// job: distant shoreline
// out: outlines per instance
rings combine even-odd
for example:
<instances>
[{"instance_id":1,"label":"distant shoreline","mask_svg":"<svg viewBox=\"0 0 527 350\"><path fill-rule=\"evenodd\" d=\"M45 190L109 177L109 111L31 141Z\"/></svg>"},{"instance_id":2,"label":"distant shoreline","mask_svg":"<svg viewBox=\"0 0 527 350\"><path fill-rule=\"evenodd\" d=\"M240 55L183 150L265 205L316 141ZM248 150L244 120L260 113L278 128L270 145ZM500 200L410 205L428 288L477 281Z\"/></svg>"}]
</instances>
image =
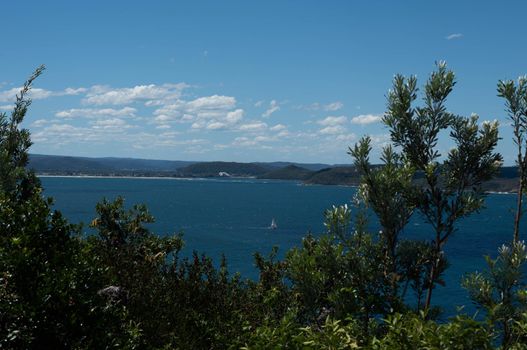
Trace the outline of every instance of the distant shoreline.
<instances>
[{"instance_id":1,"label":"distant shoreline","mask_svg":"<svg viewBox=\"0 0 527 350\"><path fill-rule=\"evenodd\" d=\"M113 178L136 179L180 179L185 180L200 179L198 178L188 178L168 176L137 176L115 175L59 175L41 174L37 174L36 173L37 177L50 178Z\"/></svg>"},{"instance_id":2,"label":"distant shoreline","mask_svg":"<svg viewBox=\"0 0 527 350\"><path fill-rule=\"evenodd\" d=\"M236 180L261 180L272 181L278 179L272 179L258 178L253 176L241 177L237 176L225 177L188 177L166 176L141 176L119 175L62 175L40 174L36 173L37 177L42 178L93 178L110 179L114 178L119 179L143 179L150 180L159 179L182 180L186 181L203 180ZM290 181L302 183L298 180L278 180L281 181Z\"/></svg>"},{"instance_id":3,"label":"distant shoreline","mask_svg":"<svg viewBox=\"0 0 527 350\"><path fill-rule=\"evenodd\" d=\"M224 179L258 179L255 177L194 177L188 177L166 176L141 176L119 175L60 175L40 174L36 174L38 178L39 177L52 178L111 178L134 179L161 179L184 180L190 180L188 181L197 180ZM260 179L263 180L270 180L268 179Z\"/></svg>"},{"instance_id":4,"label":"distant shoreline","mask_svg":"<svg viewBox=\"0 0 527 350\"><path fill-rule=\"evenodd\" d=\"M41 174L37 174L37 177L42 178L77 178L81 179L83 178L106 179L133 179L156 180L160 180L165 179L169 180L190 181L204 181L217 180L221 181L238 180L249 180L272 181L286 181L295 182L303 186L332 186L356 188L358 185L348 184L309 183L296 179L271 179L252 177L237 177L233 176L229 177L185 177L163 176L137 176L115 175L63 175ZM486 191L486 194L503 195L515 195L516 191Z\"/></svg>"},{"instance_id":5,"label":"distant shoreline","mask_svg":"<svg viewBox=\"0 0 527 350\"><path fill-rule=\"evenodd\" d=\"M110 158L91 158L60 156L38 155L30 155L29 168L34 169L38 176L47 177L98 178L145 179L169 179L185 181L201 180L218 181L231 181L252 179L293 181L303 185L321 185L354 187L359 185L361 181L361 174L352 164L294 163L286 162L248 163L217 161L205 162L148 160L144 159ZM502 167L497 177L483 184L483 190L489 193L516 193L518 184L518 171L516 167ZM422 178L422 174L418 173L415 178L417 182ZM375 169L381 165L373 165Z\"/></svg>"}]
</instances>

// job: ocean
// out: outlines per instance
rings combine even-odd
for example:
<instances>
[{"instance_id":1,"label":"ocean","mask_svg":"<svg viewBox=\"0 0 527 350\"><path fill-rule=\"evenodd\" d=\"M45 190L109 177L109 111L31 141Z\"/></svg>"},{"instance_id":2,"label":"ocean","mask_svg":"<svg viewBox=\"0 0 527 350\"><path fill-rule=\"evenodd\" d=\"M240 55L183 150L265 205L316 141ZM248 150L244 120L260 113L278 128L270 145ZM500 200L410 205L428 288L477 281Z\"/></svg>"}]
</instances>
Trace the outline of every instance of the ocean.
<instances>
[{"instance_id":1,"label":"ocean","mask_svg":"<svg viewBox=\"0 0 527 350\"><path fill-rule=\"evenodd\" d=\"M102 198L113 199L120 195L125 198L126 207L143 202L157 221L149 226L152 232L161 235L183 232L185 244L182 255L190 255L193 250L210 255L217 263L223 253L226 257L230 273L240 272L243 277L257 279L257 271L253 262L253 253L259 252L265 255L270 252L273 246L278 246L280 257L291 247L300 246L302 238L309 232L316 236L324 232L323 217L324 210L334 205L351 204L355 188L339 186L303 185L298 182L248 179L206 179L41 177L45 195L53 197L55 201L54 208L60 210L71 223L86 223L85 230L89 231L87 225L95 216L95 206ZM475 310L460 282L464 274L485 269L484 255L496 256L498 247L511 240L513 231L513 212L516 196L509 194L489 194L486 201L486 208L459 223L458 229L446 244L445 250L450 266L445 275L446 287L436 287L433 298L433 303L442 307L446 316L455 314L457 306L464 306L467 313L472 314ZM400 238L432 240L431 229L418 214L414 214ZM380 230L377 221L372 214L369 228L374 232ZM278 228L270 231L269 226L274 218ZM523 224L521 234L526 232L527 224Z\"/></svg>"}]
</instances>

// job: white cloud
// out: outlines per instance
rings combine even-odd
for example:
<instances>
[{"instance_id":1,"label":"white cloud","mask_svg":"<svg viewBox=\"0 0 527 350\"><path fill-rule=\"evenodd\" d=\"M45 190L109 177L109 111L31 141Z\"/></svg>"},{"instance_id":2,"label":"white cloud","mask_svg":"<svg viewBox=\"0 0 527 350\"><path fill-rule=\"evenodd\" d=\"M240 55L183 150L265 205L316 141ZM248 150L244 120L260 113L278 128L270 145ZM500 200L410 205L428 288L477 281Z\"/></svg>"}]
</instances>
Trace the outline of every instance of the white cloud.
<instances>
[{"instance_id":1,"label":"white cloud","mask_svg":"<svg viewBox=\"0 0 527 350\"><path fill-rule=\"evenodd\" d=\"M459 39L463 37L463 34L461 33L454 33L452 34L451 34L445 37L446 40L450 40Z\"/></svg>"},{"instance_id":2,"label":"white cloud","mask_svg":"<svg viewBox=\"0 0 527 350\"><path fill-rule=\"evenodd\" d=\"M256 144L257 143L254 139L250 139L247 137L239 137L235 138L232 144L238 146L252 146Z\"/></svg>"},{"instance_id":3,"label":"white cloud","mask_svg":"<svg viewBox=\"0 0 527 350\"><path fill-rule=\"evenodd\" d=\"M30 91L29 96L33 99L45 99L49 97L54 95L54 93L52 91L39 88L32 88Z\"/></svg>"},{"instance_id":4,"label":"white cloud","mask_svg":"<svg viewBox=\"0 0 527 350\"><path fill-rule=\"evenodd\" d=\"M53 125L45 129L48 131L57 132L68 132L77 130L78 128L68 124L53 124Z\"/></svg>"},{"instance_id":5,"label":"white cloud","mask_svg":"<svg viewBox=\"0 0 527 350\"><path fill-rule=\"evenodd\" d=\"M172 122L185 123L191 123L191 129L195 130L200 129L216 130L225 129L234 129L237 124L243 119L244 113L244 109L234 109L236 106L236 98L229 96L212 95L198 98L191 101L178 100L158 108L154 112L155 118L153 119L154 123L161 124L167 124Z\"/></svg>"},{"instance_id":6,"label":"white cloud","mask_svg":"<svg viewBox=\"0 0 527 350\"><path fill-rule=\"evenodd\" d=\"M129 134L129 130L134 130L135 126L127 124L126 121L119 118L112 118L108 119L100 119L92 121L86 126L78 126L66 123L62 124L56 122L49 125L52 122L36 121L34 126L42 128L37 131L32 133L32 140L36 143L43 143L55 146L62 146L73 143L96 143L103 144L128 143L137 137Z\"/></svg>"},{"instance_id":7,"label":"white cloud","mask_svg":"<svg viewBox=\"0 0 527 350\"><path fill-rule=\"evenodd\" d=\"M239 126L239 130L244 131L254 132L258 131L262 131L266 129L267 129L267 124L263 122L258 121L254 121L246 124L243 124Z\"/></svg>"},{"instance_id":8,"label":"white cloud","mask_svg":"<svg viewBox=\"0 0 527 350\"><path fill-rule=\"evenodd\" d=\"M347 118L344 116L329 116L321 120L317 121L317 123L323 126L333 126L345 124L347 122Z\"/></svg>"},{"instance_id":9,"label":"white cloud","mask_svg":"<svg viewBox=\"0 0 527 350\"><path fill-rule=\"evenodd\" d=\"M68 96L75 95L79 95L88 91L88 89L86 88L82 88L82 87L80 88L67 88L64 90L63 91L64 95L70 95Z\"/></svg>"},{"instance_id":10,"label":"white cloud","mask_svg":"<svg viewBox=\"0 0 527 350\"><path fill-rule=\"evenodd\" d=\"M165 115L167 116L176 118L182 116L182 115L185 110L185 103L182 101L177 101L177 102L165 105L159 108L158 108L154 111L154 115Z\"/></svg>"},{"instance_id":11,"label":"white cloud","mask_svg":"<svg viewBox=\"0 0 527 350\"><path fill-rule=\"evenodd\" d=\"M217 121L209 123L206 127L206 129L211 130L223 129L227 127L227 125L226 124L221 122L215 122Z\"/></svg>"},{"instance_id":12,"label":"white cloud","mask_svg":"<svg viewBox=\"0 0 527 350\"><path fill-rule=\"evenodd\" d=\"M154 121L158 123L166 123L174 119L166 115L162 114L163 115L159 115L154 118Z\"/></svg>"},{"instance_id":13,"label":"white cloud","mask_svg":"<svg viewBox=\"0 0 527 350\"><path fill-rule=\"evenodd\" d=\"M344 106L342 102L338 101L327 104L327 105L324 106L324 110L329 111L335 111L339 110Z\"/></svg>"},{"instance_id":14,"label":"white cloud","mask_svg":"<svg viewBox=\"0 0 527 350\"><path fill-rule=\"evenodd\" d=\"M226 121L232 124L236 123L243 119L244 111L241 109L237 109L237 110L229 112L227 114L225 118Z\"/></svg>"},{"instance_id":15,"label":"white cloud","mask_svg":"<svg viewBox=\"0 0 527 350\"><path fill-rule=\"evenodd\" d=\"M265 149L269 150L273 148L272 147L268 145L264 145L260 144L263 142L267 142L273 140L270 138L265 136L261 136L254 138L250 138L243 136L241 137L237 137L232 143L233 146L244 147L250 147L256 149Z\"/></svg>"},{"instance_id":16,"label":"white cloud","mask_svg":"<svg viewBox=\"0 0 527 350\"><path fill-rule=\"evenodd\" d=\"M54 116L61 118L75 118L79 117L86 118L97 118L109 116L116 117L127 117L134 116L137 111L135 108L129 107L123 107L125 108L117 109L108 108L98 109L87 108L81 109L71 109L63 111L57 112Z\"/></svg>"},{"instance_id":17,"label":"white cloud","mask_svg":"<svg viewBox=\"0 0 527 350\"><path fill-rule=\"evenodd\" d=\"M351 123L355 124L364 125L375 123L381 121L382 117L381 115L365 114L367 115L361 115L354 117L351 119Z\"/></svg>"},{"instance_id":18,"label":"white cloud","mask_svg":"<svg viewBox=\"0 0 527 350\"><path fill-rule=\"evenodd\" d=\"M344 144L356 141L356 136L351 131L351 118L342 115L343 103L339 101L328 103L315 103L309 108L316 109L318 113L311 113L309 126L299 123L299 131L289 124L269 123L269 117L278 113L287 102L275 100L257 101L251 100L243 102L258 113L252 117L247 117L247 111L237 106L238 102L235 97L218 94L202 94L186 93L187 84L151 84L117 88L97 85L87 88L69 88L57 91L35 89L34 98L39 99L62 95L81 95L76 99L79 105L69 105L73 99L69 98L67 102L68 109L52 111L50 118L34 120L31 125L33 137L36 143L58 146L70 144L84 145L93 144L104 145L110 149L153 149L172 148L181 152L198 153L223 150L246 146L254 149L293 154L299 150L310 150L309 144L318 144L316 154L323 156L345 149ZM11 89L0 93L4 98L10 93L12 97L18 90ZM11 109L9 102L4 105L5 110ZM214 134L219 134L220 139L215 138ZM302 106L293 108L308 108Z\"/></svg>"},{"instance_id":19,"label":"white cloud","mask_svg":"<svg viewBox=\"0 0 527 350\"><path fill-rule=\"evenodd\" d=\"M182 82L177 84L169 84L157 85L153 84L147 85L140 85L129 88L112 88L105 86L93 86L83 99L83 103L97 105L112 105L129 104L138 101L144 101L150 104L160 103L159 101L173 100L180 98L183 90L190 86Z\"/></svg>"},{"instance_id":20,"label":"white cloud","mask_svg":"<svg viewBox=\"0 0 527 350\"><path fill-rule=\"evenodd\" d=\"M191 128L192 129L201 129L206 127L206 123L202 122L204 121L198 121L200 122L196 122L192 123Z\"/></svg>"},{"instance_id":21,"label":"white cloud","mask_svg":"<svg viewBox=\"0 0 527 350\"><path fill-rule=\"evenodd\" d=\"M63 90L55 91L48 90L40 88L32 88L27 96L34 100L45 99L51 97L56 96L77 95L86 91L88 89L82 88L67 88ZM22 87L16 87L4 91L0 91L0 102L10 102L15 101L16 95L20 93Z\"/></svg>"},{"instance_id":22,"label":"white cloud","mask_svg":"<svg viewBox=\"0 0 527 350\"><path fill-rule=\"evenodd\" d=\"M132 126L128 124L123 120L119 118L110 118L112 119L98 120L93 123L92 124L94 129L120 129L129 128Z\"/></svg>"},{"instance_id":23,"label":"white cloud","mask_svg":"<svg viewBox=\"0 0 527 350\"><path fill-rule=\"evenodd\" d=\"M282 124L277 124L270 128L271 131L282 131L282 130L286 129L286 126Z\"/></svg>"},{"instance_id":24,"label":"white cloud","mask_svg":"<svg viewBox=\"0 0 527 350\"><path fill-rule=\"evenodd\" d=\"M280 110L280 106L278 104L276 100L272 100L269 107L262 115L262 117L267 118L271 116L271 115L279 110Z\"/></svg>"},{"instance_id":25,"label":"white cloud","mask_svg":"<svg viewBox=\"0 0 527 350\"><path fill-rule=\"evenodd\" d=\"M209 143L209 141L204 139L180 139L181 133L174 131L167 131L160 134L156 133L157 134L145 132L130 135L134 143L133 143L132 147L138 149L149 149L163 147L170 147L168 148L186 146L191 147L195 147Z\"/></svg>"},{"instance_id":26,"label":"white cloud","mask_svg":"<svg viewBox=\"0 0 527 350\"><path fill-rule=\"evenodd\" d=\"M347 130L343 126L339 125L335 125L331 126L328 126L320 130L319 133L325 135L332 135L345 133Z\"/></svg>"},{"instance_id":27,"label":"white cloud","mask_svg":"<svg viewBox=\"0 0 527 350\"><path fill-rule=\"evenodd\" d=\"M294 107L297 109L301 109L309 111L317 111L321 110L328 111L336 111L342 109L344 105L343 103L339 101L335 101L327 104L322 104L318 102L315 102L309 105L301 105Z\"/></svg>"},{"instance_id":28,"label":"white cloud","mask_svg":"<svg viewBox=\"0 0 527 350\"><path fill-rule=\"evenodd\" d=\"M236 105L236 101L235 97L214 95L213 96L201 97L187 103L186 105L186 109L191 112L199 111L204 110L227 110L232 108Z\"/></svg>"},{"instance_id":29,"label":"white cloud","mask_svg":"<svg viewBox=\"0 0 527 350\"><path fill-rule=\"evenodd\" d=\"M352 133L348 134L342 134L337 136L336 139L338 141L352 142L356 140L357 140L357 138L356 134Z\"/></svg>"},{"instance_id":30,"label":"white cloud","mask_svg":"<svg viewBox=\"0 0 527 350\"><path fill-rule=\"evenodd\" d=\"M0 111L11 111L14 107L14 105L0 105Z\"/></svg>"},{"instance_id":31,"label":"white cloud","mask_svg":"<svg viewBox=\"0 0 527 350\"><path fill-rule=\"evenodd\" d=\"M49 123L49 121L45 119L37 119L39 120L35 120L31 125L33 127L41 127Z\"/></svg>"},{"instance_id":32,"label":"white cloud","mask_svg":"<svg viewBox=\"0 0 527 350\"><path fill-rule=\"evenodd\" d=\"M273 141L273 138L272 137L260 135L260 136L255 137L254 140L257 142L266 142Z\"/></svg>"},{"instance_id":33,"label":"white cloud","mask_svg":"<svg viewBox=\"0 0 527 350\"><path fill-rule=\"evenodd\" d=\"M44 128L40 131L32 134L32 140L37 143L45 143L52 144L57 146L64 145L74 142L89 142L96 141L100 138L89 128L84 128L78 127L68 124L53 124Z\"/></svg>"},{"instance_id":34,"label":"white cloud","mask_svg":"<svg viewBox=\"0 0 527 350\"><path fill-rule=\"evenodd\" d=\"M218 111L223 111L231 109L236 105L236 100L234 97L226 96L213 95L198 98L190 101L186 101L179 99L170 103L166 104L155 110L154 114L174 114L179 115L185 113L193 114L198 113L214 113Z\"/></svg>"}]
</instances>

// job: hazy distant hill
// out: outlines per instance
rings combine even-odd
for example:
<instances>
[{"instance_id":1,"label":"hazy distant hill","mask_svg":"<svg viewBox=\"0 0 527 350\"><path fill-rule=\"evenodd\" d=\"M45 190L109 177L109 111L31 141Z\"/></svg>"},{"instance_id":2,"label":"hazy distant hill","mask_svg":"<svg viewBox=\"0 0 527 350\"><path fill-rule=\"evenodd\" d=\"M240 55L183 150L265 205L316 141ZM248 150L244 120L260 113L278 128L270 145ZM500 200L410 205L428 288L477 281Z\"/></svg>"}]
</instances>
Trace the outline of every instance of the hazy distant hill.
<instances>
[{"instance_id":1,"label":"hazy distant hill","mask_svg":"<svg viewBox=\"0 0 527 350\"><path fill-rule=\"evenodd\" d=\"M204 164L195 168L189 168L182 172L188 175L203 176L218 176L218 168L230 169L233 173L240 174L245 174L249 176L256 176L269 171L282 168L293 165L313 171L317 171L321 169L330 167L332 165L316 163L312 164L304 163L282 162L256 162L252 163L220 162L178 161L127 158L105 157L98 158L31 154L29 166L34 169L37 173L68 174L104 174L111 175L115 173L130 172L128 173L137 172L143 174L147 174L150 172L163 172L176 174L179 169L187 167L194 164Z\"/></svg>"},{"instance_id":2,"label":"hazy distant hill","mask_svg":"<svg viewBox=\"0 0 527 350\"><path fill-rule=\"evenodd\" d=\"M360 174L351 166L332 166L325 164L310 164L283 162L255 163L221 162L204 162L182 161L155 160L128 158L95 158L30 154L29 167L34 169L38 174L69 175L139 176L203 177L218 177L220 172L226 173L232 176L290 180L302 181L307 184L336 185L358 185L360 181ZM486 183L484 187L487 191L508 192L517 190L518 180L517 167L510 167L501 168L498 177ZM422 181L422 174L417 174L416 181Z\"/></svg>"},{"instance_id":3,"label":"hazy distant hill","mask_svg":"<svg viewBox=\"0 0 527 350\"><path fill-rule=\"evenodd\" d=\"M360 180L360 174L356 171L354 167L335 167L333 168L328 168L320 170L314 173L308 178L305 181L305 183L310 184L315 184L332 185L336 184L341 185L349 185L354 186L359 184Z\"/></svg>"},{"instance_id":4,"label":"hazy distant hill","mask_svg":"<svg viewBox=\"0 0 527 350\"><path fill-rule=\"evenodd\" d=\"M253 163L265 166L271 166L275 168L283 168L292 165L312 171L318 171L326 168L333 167L333 165L326 164L320 163L301 163L289 162L285 162L281 161L283 162L269 162L265 163L259 162Z\"/></svg>"},{"instance_id":5,"label":"hazy distant hill","mask_svg":"<svg viewBox=\"0 0 527 350\"><path fill-rule=\"evenodd\" d=\"M360 184L360 174L351 166L347 166L343 167L334 167L321 170L314 173L303 181L308 184L337 185L346 185L355 186ZM517 190L518 182L518 178L517 167L502 167L498 176L494 179L485 183L483 187L486 191L499 192L514 192ZM418 184L423 181L423 175L418 173L415 178Z\"/></svg>"},{"instance_id":6,"label":"hazy distant hill","mask_svg":"<svg viewBox=\"0 0 527 350\"><path fill-rule=\"evenodd\" d=\"M295 180L304 180L310 177L314 172L310 170L294 165L289 165L284 167L277 169L272 170L263 174L259 176L259 178L270 179Z\"/></svg>"},{"instance_id":7,"label":"hazy distant hill","mask_svg":"<svg viewBox=\"0 0 527 350\"><path fill-rule=\"evenodd\" d=\"M75 157L63 156L52 156L32 154L29 157L29 167L35 170L37 173L48 172L56 173L64 171L77 172L94 172L114 170L113 165L101 162L94 158Z\"/></svg>"},{"instance_id":8,"label":"hazy distant hill","mask_svg":"<svg viewBox=\"0 0 527 350\"><path fill-rule=\"evenodd\" d=\"M178 170L178 174L181 176L194 177L210 177L219 176L220 172L229 174L231 176L258 176L268 172L275 167L253 163L223 162L217 161L215 162L206 162L193 164L185 167Z\"/></svg>"},{"instance_id":9,"label":"hazy distant hill","mask_svg":"<svg viewBox=\"0 0 527 350\"><path fill-rule=\"evenodd\" d=\"M164 171L174 171L197 162L192 161L179 161L157 160L140 159L126 158L99 158L105 162L111 162L113 166L119 169L128 170L141 170Z\"/></svg>"},{"instance_id":10,"label":"hazy distant hill","mask_svg":"<svg viewBox=\"0 0 527 350\"><path fill-rule=\"evenodd\" d=\"M168 172L175 173L178 169L195 163L196 162L182 161L150 160L145 159L123 158L94 158L82 157L60 156L32 154L29 157L29 167L33 169L38 173L61 174L96 174L107 175L117 173L131 173L138 172L143 173Z\"/></svg>"}]
</instances>

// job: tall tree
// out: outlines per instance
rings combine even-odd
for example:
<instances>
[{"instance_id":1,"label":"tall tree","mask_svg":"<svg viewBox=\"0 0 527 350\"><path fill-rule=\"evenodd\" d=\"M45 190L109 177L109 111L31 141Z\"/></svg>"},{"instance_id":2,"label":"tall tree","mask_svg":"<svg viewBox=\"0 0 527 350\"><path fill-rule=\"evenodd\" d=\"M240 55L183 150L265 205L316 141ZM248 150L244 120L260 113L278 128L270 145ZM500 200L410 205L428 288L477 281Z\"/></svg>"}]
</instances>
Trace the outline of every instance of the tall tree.
<instances>
[{"instance_id":1,"label":"tall tree","mask_svg":"<svg viewBox=\"0 0 527 350\"><path fill-rule=\"evenodd\" d=\"M25 168L28 162L28 150L32 143L30 139L30 132L26 129L20 129L20 125L24 118L31 103L31 99L27 96L35 79L41 75L45 68L43 65L36 69L24 84L21 90L17 95L15 104L9 118L7 113L0 113L0 191L7 193L12 193L21 179L27 179L32 175Z\"/></svg>"},{"instance_id":2,"label":"tall tree","mask_svg":"<svg viewBox=\"0 0 527 350\"><path fill-rule=\"evenodd\" d=\"M523 241L519 240L520 227L523 211L524 192L527 185L527 77L518 77L517 84L511 80L498 82L497 90L499 96L505 99L506 108L513 126L513 140L517 148L516 163L518 167L519 181L517 192L517 202L514 223L513 242L509 245L504 245L498 249L498 255L494 260L487 256L485 258L489 269L481 273L472 273L463 280L463 285L468 291L471 298L477 307L485 311L489 323L494 326L501 339L503 348L507 349L515 346L519 348L525 345L525 336L517 333L515 325L522 321L527 309L527 299L525 295L526 284L524 274L527 257L527 249Z\"/></svg>"},{"instance_id":3,"label":"tall tree","mask_svg":"<svg viewBox=\"0 0 527 350\"><path fill-rule=\"evenodd\" d=\"M513 132L513 140L517 148L517 156L516 163L518 167L519 179L516 210L514 224L514 241L519 242L519 227L522 214L523 200L523 195L527 182L527 77L519 77L517 85L511 80L498 82L498 96L504 98L508 114L512 122Z\"/></svg>"},{"instance_id":4,"label":"tall tree","mask_svg":"<svg viewBox=\"0 0 527 350\"><path fill-rule=\"evenodd\" d=\"M424 177L423 185L418 188L415 205L433 229L433 261L430 271L429 286L425 303L426 310L430 307L432 294L442 258L444 245L455 231L455 223L460 219L480 209L483 205L484 192L481 185L497 173L502 159L500 154L494 152L498 139L498 124L486 122L479 126L477 116L465 117L458 116L447 111L445 103L455 84L455 77L453 71L449 70L444 62L440 62L424 86L423 106L413 107L418 93L416 76L406 78L401 75L396 75L393 81L393 89L389 91L387 111L383 119L390 131L391 139L396 147L400 147L403 157L408 160L413 168ZM455 145L443 160L439 151L438 144L440 132L450 129L450 136Z\"/></svg>"},{"instance_id":5,"label":"tall tree","mask_svg":"<svg viewBox=\"0 0 527 350\"><path fill-rule=\"evenodd\" d=\"M369 156L371 149L371 141L370 137L364 137L348 152L354 159L355 167L362 173L361 186L361 199L371 207L379 219L381 227L380 236L383 245L384 255L385 274L391 282L391 291L389 297L392 308L397 309L397 289L399 277L397 273L397 259L396 254L398 246L399 235L408 222L414 210L414 205L411 200L414 189L412 182L414 171L410 164L396 153L391 146L384 147L381 157L382 165L374 168L370 163Z\"/></svg>"},{"instance_id":6,"label":"tall tree","mask_svg":"<svg viewBox=\"0 0 527 350\"><path fill-rule=\"evenodd\" d=\"M53 347L60 348L70 344L72 333L79 331L80 327L77 316L70 317L79 310L73 310L69 305L77 301L71 292L69 284L75 259L73 252L78 248L77 241L70 236L77 231L64 220L60 214L51 210L52 200L42 197L40 183L33 172L25 168L28 161L28 149L31 144L29 131L20 127L32 101L28 96L33 82L45 69L41 65L25 83L16 98L15 105L9 117L6 113L0 114L0 281L0 347L13 348Z\"/></svg>"}]
</instances>

